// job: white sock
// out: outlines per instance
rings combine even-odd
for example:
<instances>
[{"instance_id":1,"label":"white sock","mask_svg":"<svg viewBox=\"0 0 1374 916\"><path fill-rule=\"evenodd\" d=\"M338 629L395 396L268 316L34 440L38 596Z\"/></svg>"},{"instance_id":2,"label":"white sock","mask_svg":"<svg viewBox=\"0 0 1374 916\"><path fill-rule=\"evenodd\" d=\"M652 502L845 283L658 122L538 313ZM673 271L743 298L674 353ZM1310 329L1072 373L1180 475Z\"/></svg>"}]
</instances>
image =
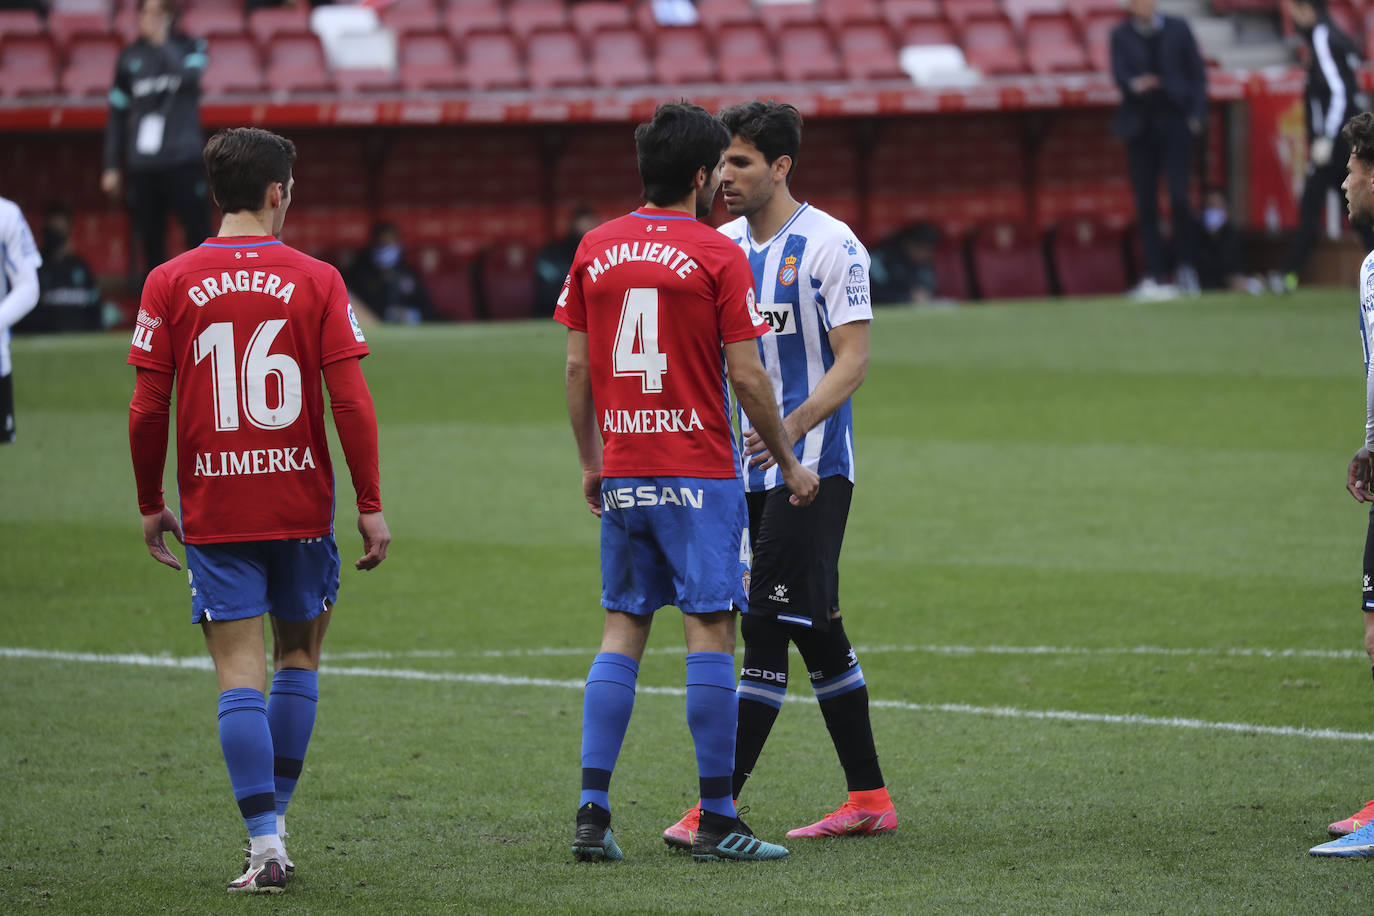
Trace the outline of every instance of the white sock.
<instances>
[{"instance_id":1,"label":"white sock","mask_svg":"<svg viewBox=\"0 0 1374 916\"><path fill-rule=\"evenodd\" d=\"M280 854L283 850L283 845L279 835L274 833L270 835L254 836L250 838L250 853L254 858L273 853Z\"/></svg>"}]
</instances>

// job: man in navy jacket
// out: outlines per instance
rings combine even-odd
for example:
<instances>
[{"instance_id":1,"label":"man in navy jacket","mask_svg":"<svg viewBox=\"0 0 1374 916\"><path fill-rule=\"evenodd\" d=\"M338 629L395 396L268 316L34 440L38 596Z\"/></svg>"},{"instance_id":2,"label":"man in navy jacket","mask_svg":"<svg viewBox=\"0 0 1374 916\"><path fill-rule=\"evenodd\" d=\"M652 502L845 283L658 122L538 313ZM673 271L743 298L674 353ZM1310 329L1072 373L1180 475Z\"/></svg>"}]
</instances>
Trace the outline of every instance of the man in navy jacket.
<instances>
[{"instance_id":1,"label":"man in navy jacket","mask_svg":"<svg viewBox=\"0 0 1374 916\"><path fill-rule=\"evenodd\" d=\"M1160 295L1166 270L1158 219L1157 186L1162 171L1170 199L1177 281L1188 292L1197 291L1197 275L1193 265L1193 220L1188 199L1194 138L1201 133L1207 117L1206 73L1194 36L1185 20L1156 12L1156 0L1128 0L1129 17L1113 30L1110 43L1113 74L1124 98L1112 122L1113 132L1127 143L1129 167L1145 259L1145 278L1140 289L1147 295Z\"/></svg>"}]
</instances>

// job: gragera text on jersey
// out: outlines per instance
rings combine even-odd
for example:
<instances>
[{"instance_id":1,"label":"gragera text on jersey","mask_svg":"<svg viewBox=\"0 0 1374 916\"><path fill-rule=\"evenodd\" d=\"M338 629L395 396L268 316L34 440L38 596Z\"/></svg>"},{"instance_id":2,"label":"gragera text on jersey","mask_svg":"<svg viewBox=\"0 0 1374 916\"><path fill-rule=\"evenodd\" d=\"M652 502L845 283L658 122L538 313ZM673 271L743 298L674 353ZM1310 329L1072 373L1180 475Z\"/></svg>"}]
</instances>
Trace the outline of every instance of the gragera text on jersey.
<instances>
[{"instance_id":1,"label":"gragera text on jersey","mask_svg":"<svg viewBox=\"0 0 1374 916\"><path fill-rule=\"evenodd\" d=\"M758 308L774 332L759 339L760 352L783 415L790 413L810 395L835 358L827 335L832 327L872 319L868 252L846 224L804 202L773 239L759 243L751 237L745 217L727 223L719 230L743 249L752 269ZM807 433L794 449L800 461L823 477L840 474L854 481L852 406L849 399L824 422ZM751 491L768 490L783 483L776 465L767 471L746 468L746 486ZM741 425L752 426L744 417Z\"/></svg>"}]
</instances>

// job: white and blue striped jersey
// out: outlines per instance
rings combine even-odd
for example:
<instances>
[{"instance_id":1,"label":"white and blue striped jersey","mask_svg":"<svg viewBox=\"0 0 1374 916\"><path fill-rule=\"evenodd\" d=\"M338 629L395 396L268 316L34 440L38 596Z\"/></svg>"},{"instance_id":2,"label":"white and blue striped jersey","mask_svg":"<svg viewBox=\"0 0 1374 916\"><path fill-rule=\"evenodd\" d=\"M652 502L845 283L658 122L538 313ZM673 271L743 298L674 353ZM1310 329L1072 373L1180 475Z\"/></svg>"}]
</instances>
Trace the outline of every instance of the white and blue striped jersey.
<instances>
[{"instance_id":1,"label":"white and blue striped jersey","mask_svg":"<svg viewBox=\"0 0 1374 916\"><path fill-rule=\"evenodd\" d=\"M719 230L743 249L751 265L758 308L773 330L759 339L760 353L784 417L806 400L835 361L828 337L831 328L854 322L872 320L868 252L846 224L804 202L773 239L760 242L752 239L744 216L722 226ZM822 477L841 475L855 481L851 400L847 400L831 416L808 432L794 447L799 461ZM764 470L744 468L747 490L764 491L783 484L777 466ZM741 409L741 428L753 428Z\"/></svg>"},{"instance_id":2,"label":"white and blue striped jersey","mask_svg":"<svg viewBox=\"0 0 1374 916\"><path fill-rule=\"evenodd\" d=\"M1360 274L1359 298L1360 312L1359 325L1363 347L1366 372L1366 425L1365 446L1374 451L1374 362L1371 358L1371 346L1374 342L1374 253L1370 253L1363 261Z\"/></svg>"},{"instance_id":3,"label":"white and blue striped jersey","mask_svg":"<svg viewBox=\"0 0 1374 916\"><path fill-rule=\"evenodd\" d=\"M11 373L9 346L11 328L37 304L39 292L37 270L42 260L21 209L8 199L0 198L0 378Z\"/></svg>"}]
</instances>

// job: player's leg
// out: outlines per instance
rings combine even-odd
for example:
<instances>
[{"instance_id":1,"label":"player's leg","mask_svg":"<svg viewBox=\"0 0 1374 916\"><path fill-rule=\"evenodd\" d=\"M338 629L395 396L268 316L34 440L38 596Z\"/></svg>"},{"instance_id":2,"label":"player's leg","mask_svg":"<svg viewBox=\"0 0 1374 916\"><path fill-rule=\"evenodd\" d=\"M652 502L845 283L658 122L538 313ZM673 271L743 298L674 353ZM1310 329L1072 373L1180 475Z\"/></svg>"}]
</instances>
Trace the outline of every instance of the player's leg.
<instances>
[{"instance_id":1,"label":"player's leg","mask_svg":"<svg viewBox=\"0 0 1374 916\"><path fill-rule=\"evenodd\" d=\"M207 648L214 663L219 686L218 725L221 747L234 796L250 838L250 862L243 875L228 884L231 892L276 893L285 888L284 854L276 827L273 775L273 747L265 700L266 673L263 615L267 609L266 572L259 543L187 545L186 555L192 588L193 622L201 624Z\"/></svg>"},{"instance_id":2,"label":"player's leg","mask_svg":"<svg viewBox=\"0 0 1374 916\"><path fill-rule=\"evenodd\" d=\"M129 172L127 177L130 217L134 233L140 240L145 263L139 272L140 284L150 271L166 260L166 231L167 209L161 184L161 172Z\"/></svg>"},{"instance_id":3,"label":"player's leg","mask_svg":"<svg viewBox=\"0 0 1374 916\"><path fill-rule=\"evenodd\" d=\"M1163 244L1159 227L1158 204L1158 183L1161 161L1158 139L1148 132L1141 137L1127 143L1128 167L1138 218L1138 226L1144 259L1143 279L1159 282L1164 274Z\"/></svg>"},{"instance_id":4,"label":"player's leg","mask_svg":"<svg viewBox=\"0 0 1374 916\"><path fill-rule=\"evenodd\" d=\"M0 330L0 444L14 442L16 435L16 424L14 410L12 373L9 368L8 349L8 331Z\"/></svg>"}]
</instances>

